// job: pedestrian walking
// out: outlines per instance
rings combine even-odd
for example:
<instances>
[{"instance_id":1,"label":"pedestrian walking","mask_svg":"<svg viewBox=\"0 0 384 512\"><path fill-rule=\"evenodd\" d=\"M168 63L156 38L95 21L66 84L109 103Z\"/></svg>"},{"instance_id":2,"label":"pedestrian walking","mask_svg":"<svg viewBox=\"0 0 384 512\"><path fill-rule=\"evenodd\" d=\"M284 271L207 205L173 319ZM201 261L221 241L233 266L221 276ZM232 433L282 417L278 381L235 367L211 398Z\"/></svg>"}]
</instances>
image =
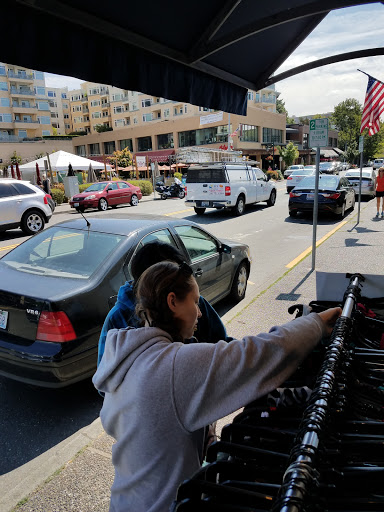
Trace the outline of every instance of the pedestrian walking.
<instances>
[{"instance_id":1,"label":"pedestrian walking","mask_svg":"<svg viewBox=\"0 0 384 512\"><path fill-rule=\"evenodd\" d=\"M384 199L384 167L380 167L378 171L378 174L375 181L376 192L377 206L377 211L376 217L377 219L380 215L380 203L381 205L381 218L384 218L383 203Z\"/></svg>"},{"instance_id":2,"label":"pedestrian walking","mask_svg":"<svg viewBox=\"0 0 384 512\"><path fill-rule=\"evenodd\" d=\"M180 264L167 261L150 266L141 276L136 286L137 314L143 327L108 331L104 354L93 380L95 387L106 394L100 416L105 431L117 440L111 453L116 475L111 491L110 512L167 512L175 498L178 486L200 468L203 458L204 426L235 411L279 386L286 380L323 337L330 334L341 309L334 308L318 314L314 313L296 319L280 327L273 327L270 332L227 342L184 344L183 340L191 338L202 315L199 306L199 290L191 268L184 262Z\"/></svg>"}]
</instances>

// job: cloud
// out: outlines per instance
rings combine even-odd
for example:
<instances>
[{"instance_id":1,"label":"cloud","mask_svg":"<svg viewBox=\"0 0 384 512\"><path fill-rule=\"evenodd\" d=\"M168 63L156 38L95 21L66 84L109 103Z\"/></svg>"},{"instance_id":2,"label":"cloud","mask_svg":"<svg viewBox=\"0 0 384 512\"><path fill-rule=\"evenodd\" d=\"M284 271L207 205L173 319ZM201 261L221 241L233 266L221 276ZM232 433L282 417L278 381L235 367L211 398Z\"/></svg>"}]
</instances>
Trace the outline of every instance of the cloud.
<instances>
[{"instance_id":1,"label":"cloud","mask_svg":"<svg viewBox=\"0 0 384 512\"><path fill-rule=\"evenodd\" d=\"M45 82L47 87L61 88L68 87L69 90L80 89L80 84L84 82L84 81L76 78L54 74L49 73L45 73Z\"/></svg>"}]
</instances>

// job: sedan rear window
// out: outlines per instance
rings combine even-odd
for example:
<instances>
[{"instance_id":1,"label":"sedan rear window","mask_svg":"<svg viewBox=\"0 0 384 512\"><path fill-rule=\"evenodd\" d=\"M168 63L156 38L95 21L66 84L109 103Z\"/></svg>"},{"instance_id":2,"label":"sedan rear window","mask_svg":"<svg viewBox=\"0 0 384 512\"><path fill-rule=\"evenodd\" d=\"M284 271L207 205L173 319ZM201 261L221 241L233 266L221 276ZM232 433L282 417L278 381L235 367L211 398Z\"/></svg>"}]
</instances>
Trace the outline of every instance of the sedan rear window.
<instances>
[{"instance_id":1,"label":"sedan rear window","mask_svg":"<svg viewBox=\"0 0 384 512\"><path fill-rule=\"evenodd\" d=\"M105 263L109 256L117 247L125 237L113 234L54 227L36 235L7 254L2 258L2 262L19 271L41 275L77 279L88 279L101 265Z\"/></svg>"},{"instance_id":2,"label":"sedan rear window","mask_svg":"<svg viewBox=\"0 0 384 512\"><path fill-rule=\"evenodd\" d=\"M336 190L338 183L338 178L330 176L319 176L319 189L327 189ZM300 183L298 188L303 189L315 189L315 176L308 176L303 179Z\"/></svg>"}]
</instances>

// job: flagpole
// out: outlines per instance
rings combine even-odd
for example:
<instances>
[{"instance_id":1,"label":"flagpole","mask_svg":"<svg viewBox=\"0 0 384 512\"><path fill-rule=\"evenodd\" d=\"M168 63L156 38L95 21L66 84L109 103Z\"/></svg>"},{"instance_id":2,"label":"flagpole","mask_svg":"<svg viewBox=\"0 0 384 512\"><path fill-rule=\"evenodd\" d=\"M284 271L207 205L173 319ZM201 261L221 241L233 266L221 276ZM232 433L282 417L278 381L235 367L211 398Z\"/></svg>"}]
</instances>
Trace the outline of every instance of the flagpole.
<instances>
[{"instance_id":1,"label":"flagpole","mask_svg":"<svg viewBox=\"0 0 384 512\"><path fill-rule=\"evenodd\" d=\"M358 71L364 74L369 77L374 78L374 80L383 84L384 84L384 82L381 81L377 79L371 75L370 75L367 73L357 68L357 72Z\"/></svg>"}]
</instances>

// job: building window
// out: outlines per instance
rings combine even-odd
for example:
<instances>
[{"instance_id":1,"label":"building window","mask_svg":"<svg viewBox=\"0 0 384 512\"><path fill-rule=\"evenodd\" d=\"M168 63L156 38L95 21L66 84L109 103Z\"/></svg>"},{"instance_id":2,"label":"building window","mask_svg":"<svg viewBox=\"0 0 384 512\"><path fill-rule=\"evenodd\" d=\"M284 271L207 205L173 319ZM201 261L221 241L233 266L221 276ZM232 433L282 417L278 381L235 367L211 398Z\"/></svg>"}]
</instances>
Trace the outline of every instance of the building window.
<instances>
[{"instance_id":1,"label":"building window","mask_svg":"<svg viewBox=\"0 0 384 512\"><path fill-rule=\"evenodd\" d=\"M7 82L0 81L0 90L5 91L9 90L8 89L8 87Z\"/></svg>"},{"instance_id":2,"label":"building window","mask_svg":"<svg viewBox=\"0 0 384 512\"><path fill-rule=\"evenodd\" d=\"M252 91L248 91L248 100L253 100L254 98L254 93Z\"/></svg>"},{"instance_id":3,"label":"building window","mask_svg":"<svg viewBox=\"0 0 384 512\"><path fill-rule=\"evenodd\" d=\"M115 114L119 113L123 113L124 111L124 107L122 106L115 106L114 109L113 108Z\"/></svg>"},{"instance_id":4,"label":"building window","mask_svg":"<svg viewBox=\"0 0 384 512\"><path fill-rule=\"evenodd\" d=\"M258 134L258 126L249 125L241 124L240 129L238 134L240 138L241 141L248 142L257 142L259 141Z\"/></svg>"},{"instance_id":5,"label":"building window","mask_svg":"<svg viewBox=\"0 0 384 512\"><path fill-rule=\"evenodd\" d=\"M83 96L81 95L73 95L71 98L72 101L77 101L81 100Z\"/></svg>"},{"instance_id":6,"label":"building window","mask_svg":"<svg viewBox=\"0 0 384 512\"><path fill-rule=\"evenodd\" d=\"M61 93L61 98L63 99L67 99L67 94L65 93Z\"/></svg>"},{"instance_id":7,"label":"building window","mask_svg":"<svg viewBox=\"0 0 384 512\"><path fill-rule=\"evenodd\" d=\"M85 157L86 155L86 149L85 145L81 145L76 147L76 153L78 156L82 156Z\"/></svg>"},{"instance_id":8,"label":"building window","mask_svg":"<svg viewBox=\"0 0 384 512\"><path fill-rule=\"evenodd\" d=\"M82 123L83 121L83 117L81 116L77 117L74 118L74 123Z\"/></svg>"},{"instance_id":9,"label":"building window","mask_svg":"<svg viewBox=\"0 0 384 512\"><path fill-rule=\"evenodd\" d=\"M63 109L68 109L69 107L70 106L66 103L63 103L63 105L62 103Z\"/></svg>"},{"instance_id":10,"label":"building window","mask_svg":"<svg viewBox=\"0 0 384 512\"><path fill-rule=\"evenodd\" d=\"M170 111L169 109L165 109L163 113L163 114L165 118L170 116Z\"/></svg>"},{"instance_id":11,"label":"building window","mask_svg":"<svg viewBox=\"0 0 384 512\"><path fill-rule=\"evenodd\" d=\"M78 106L73 106L72 109L73 112L81 112L82 110L82 109L81 105L76 105Z\"/></svg>"},{"instance_id":12,"label":"building window","mask_svg":"<svg viewBox=\"0 0 384 512\"><path fill-rule=\"evenodd\" d=\"M142 108L151 106L152 104L152 99L149 98L148 100L148 98L143 100L142 99L141 104Z\"/></svg>"},{"instance_id":13,"label":"building window","mask_svg":"<svg viewBox=\"0 0 384 512\"><path fill-rule=\"evenodd\" d=\"M91 107L100 106L100 100L92 100L90 103L90 105Z\"/></svg>"},{"instance_id":14,"label":"building window","mask_svg":"<svg viewBox=\"0 0 384 512\"><path fill-rule=\"evenodd\" d=\"M256 103L260 103L260 93L256 93L255 97L255 101Z\"/></svg>"},{"instance_id":15,"label":"building window","mask_svg":"<svg viewBox=\"0 0 384 512\"><path fill-rule=\"evenodd\" d=\"M71 129L71 125L69 124L65 124L65 129L67 130Z\"/></svg>"},{"instance_id":16,"label":"building window","mask_svg":"<svg viewBox=\"0 0 384 512\"><path fill-rule=\"evenodd\" d=\"M37 102L38 108L38 110L49 111L49 106L48 102Z\"/></svg>"},{"instance_id":17,"label":"building window","mask_svg":"<svg viewBox=\"0 0 384 512\"><path fill-rule=\"evenodd\" d=\"M158 149L165 149L174 148L174 144L173 133L169 133L167 134L163 134L157 135L157 141Z\"/></svg>"},{"instance_id":18,"label":"building window","mask_svg":"<svg viewBox=\"0 0 384 512\"><path fill-rule=\"evenodd\" d=\"M102 117L108 117L109 116L109 112L108 111L104 111L103 113L102 111Z\"/></svg>"},{"instance_id":19,"label":"building window","mask_svg":"<svg viewBox=\"0 0 384 512\"><path fill-rule=\"evenodd\" d=\"M148 137L140 137L137 139L138 147L138 151L151 151L152 149L152 140L150 136L146 136Z\"/></svg>"},{"instance_id":20,"label":"building window","mask_svg":"<svg viewBox=\"0 0 384 512\"><path fill-rule=\"evenodd\" d=\"M6 72L5 67L4 65L0 65L0 76L6 76Z\"/></svg>"},{"instance_id":21,"label":"building window","mask_svg":"<svg viewBox=\"0 0 384 512\"><path fill-rule=\"evenodd\" d=\"M49 116L39 116L38 119L40 124L51 124L51 120Z\"/></svg>"},{"instance_id":22,"label":"building window","mask_svg":"<svg viewBox=\"0 0 384 512\"><path fill-rule=\"evenodd\" d=\"M104 142L104 150L105 154L112 154L116 149L115 145L115 141L107 141L109 142Z\"/></svg>"},{"instance_id":23,"label":"building window","mask_svg":"<svg viewBox=\"0 0 384 512\"><path fill-rule=\"evenodd\" d=\"M183 108L182 106L180 107L174 107L174 114L175 116L180 115L184 114L183 113Z\"/></svg>"},{"instance_id":24,"label":"building window","mask_svg":"<svg viewBox=\"0 0 384 512\"><path fill-rule=\"evenodd\" d=\"M69 114L64 114L64 119L69 119Z\"/></svg>"},{"instance_id":25,"label":"building window","mask_svg":"<svg viewBox=\"0 0 384 512\"><path fill-rule=\"evenodd\" d=\"M187 113L187 105L184 105L184 113Z\"/></svg>"},{"instance_id":26,"label":"building window","mask_svg":"<svg viewBox=\"0 0 384 512\"><path fill-rule=\"evenodd\" d=\"M283 142L282 137L283 131L278 129L268 128L263 127L263 143L281 143Z\"/></svg>"},{"instance_id":27,"label":"building window","mask_svg":"<svg viewBox=\"0 0 384 512\"><path fill-rule=\"evenodd\" d=\"M100 89L98 88L94 88L89 90L89 95L95 95L100 94Z\"/></svg>"},{"instance_id":28,"label":"building window","mask_svg":"<svg viewBox=\"0 0 384 512\"><path fill-rule=\"evenodd\" d=\"M59 116L60 115L56 112L51 112L51 118L58 118Z\"/></svg>"},{"instance_id":29,"label":"building window","mask_svg":"<svg viewBox=\"0 0 384 512\"><path fill-rule=\"evenodd\" d=\"M52 133L48 130L42 130L42 136L50 136L51 134Z\"/></svg>"},{"instance_id":30,"label":"building window","mask_svg":"<svg viewBox=\"0 0 384 512\"><path fill-rule=\"evenodd\" d=\"M48 103L49 103L49 107L53 108L57 108L57 102L55 101L50 100Z\"/></svg>"},{"instance_id":31,"label":"building window","mask_svg":"<svg viewBox=\"0 0 384 512\"><path fill-rule=\"evenodd\" d=\"M37 95L44 96L46 95L45 88L46 87L35 87L35 92Z\"/></svg>"},{"instance_id":32,"label":"building window","mask_svg":"<svg viewBox=\"0 0 384 512\"><path fill-rule=\"evenodd\" d=\"M142 119L143 117L143 122L153 121L151 120L153 120L152 113L146 113L148 114L143 114Z\"/></svg>"},{"instance_id":33,"label":"building window","mask_svg":"<svg viewBox=\"0 0 384 512\"><path fill-rule=\"evenodd\" d=\"M10 107L10 102L9 98L0 98L0 106L5 107Z\"/></svg>"},{"instance_id":34,"label":"building window","mask_svg":"<svg viewBox=\"0 0 384 512\"><path fill-rule=\"evenodd\" d=\"M0 122L4 122L8 123L12 122L12 115L10 114L0 114Z\"/></svg>"},{"instance_id":35,"label":"building window","mask_svg":"<svg viewBox=\"0 0 384 512\"><path fill-rule=\"evenodd\" d=\"M121 150L128 148L132 153L133 149L132 139L124 139L119 141L120 149Z\"/></svg>"},{"instance_id":36,"label":"building window","mask_svg":"<svg viewBox=\"0 0 384 512\"><path fill-rule=\"evenodd\" d=\"M221 142L226 144L228 140L228 128L227 124L222 126L179 132L179 147L193 146L198 145L203 145ZM229 128L232 130L232 127Z\"/></svg>"},{"instance_id":37,"label":"building window","mask_svg":"<svg viewBox=\"0 0 384 512\"><path fill-rule=\"evenodd\" d=\"M125 126L125 120L123 119L116 119L114 123L116 127L121 127Z\"/></svg>"},{"instance_id":38,"label":"building window","mask_svg":"<svg viewBox=\"0 0 384 512\"><path fill-rule=\"evenodd\" d=\"M199 111L202 112L213 112L216 110L214 109L213 109L205 107L199 107Z\"/></svg>"},{"instance_id":39,"label":"building window","mask_svg":"<svg viewBox=\"0 0 384 512\"><path fill-rule=\"evenodd\" d=\"M92 143L94 144L90 144L89 147L90 155L99 155L100 153L99 143Z\"/></svg>"},{"instance_id":40,"label":"building window","mask_svg":"<svg viewBox=\"0 0 384 512\"><path fill-rule=\"evenodd\" d=\"M53 122L52 123L52 127L56 128L56 129L60 128L59 123Z\"/></svg>"},{"instance_id":41,"label":"building window","mask_svg":"<svg viewBox=\"0 0 384 512\"><path fill-rule=\"evenodd\" d=\"M56 92L54 91L48 91L48 97L55 98L56 96Z\"/></svg>"},{"instance_id":42,"label":"building window","mask_svg":"<svg viewBox=\"0 0 384 512\"><path fill-rule=\"evenodd\" d=\"M44 80L44 74L43 72L35 71L34 72L34 76L36 80Z\"/></svg>"},{"instance_id":43,"label":"building window","mask_svg":"<svg viewBox=\"0 0 384 512\"><path fill-rule=\"evenodd\" d=\"M133 118L133 123L136 124L138 123L138 121L136 117Z\"/></svg>"},{"instance_id":44,"label":"building window","mask_svg":"<svg viewBox=\"0 0 384 512\"><path fill-rule=\"evenodd\" d=\"M27 131L25 130L18 130L18 136L21 138L27 138Z\"/></svg>"},{"instance_id":45,"label":"building window","mask_svg":"<svg viewBox=\"0 0 384 512\"><path fill-rule=\"evenodd\" d=\"M101 112L93 112L92 114L92 118L96 119L97 118L101 118Z\"/></svg>"}]
</instances>

